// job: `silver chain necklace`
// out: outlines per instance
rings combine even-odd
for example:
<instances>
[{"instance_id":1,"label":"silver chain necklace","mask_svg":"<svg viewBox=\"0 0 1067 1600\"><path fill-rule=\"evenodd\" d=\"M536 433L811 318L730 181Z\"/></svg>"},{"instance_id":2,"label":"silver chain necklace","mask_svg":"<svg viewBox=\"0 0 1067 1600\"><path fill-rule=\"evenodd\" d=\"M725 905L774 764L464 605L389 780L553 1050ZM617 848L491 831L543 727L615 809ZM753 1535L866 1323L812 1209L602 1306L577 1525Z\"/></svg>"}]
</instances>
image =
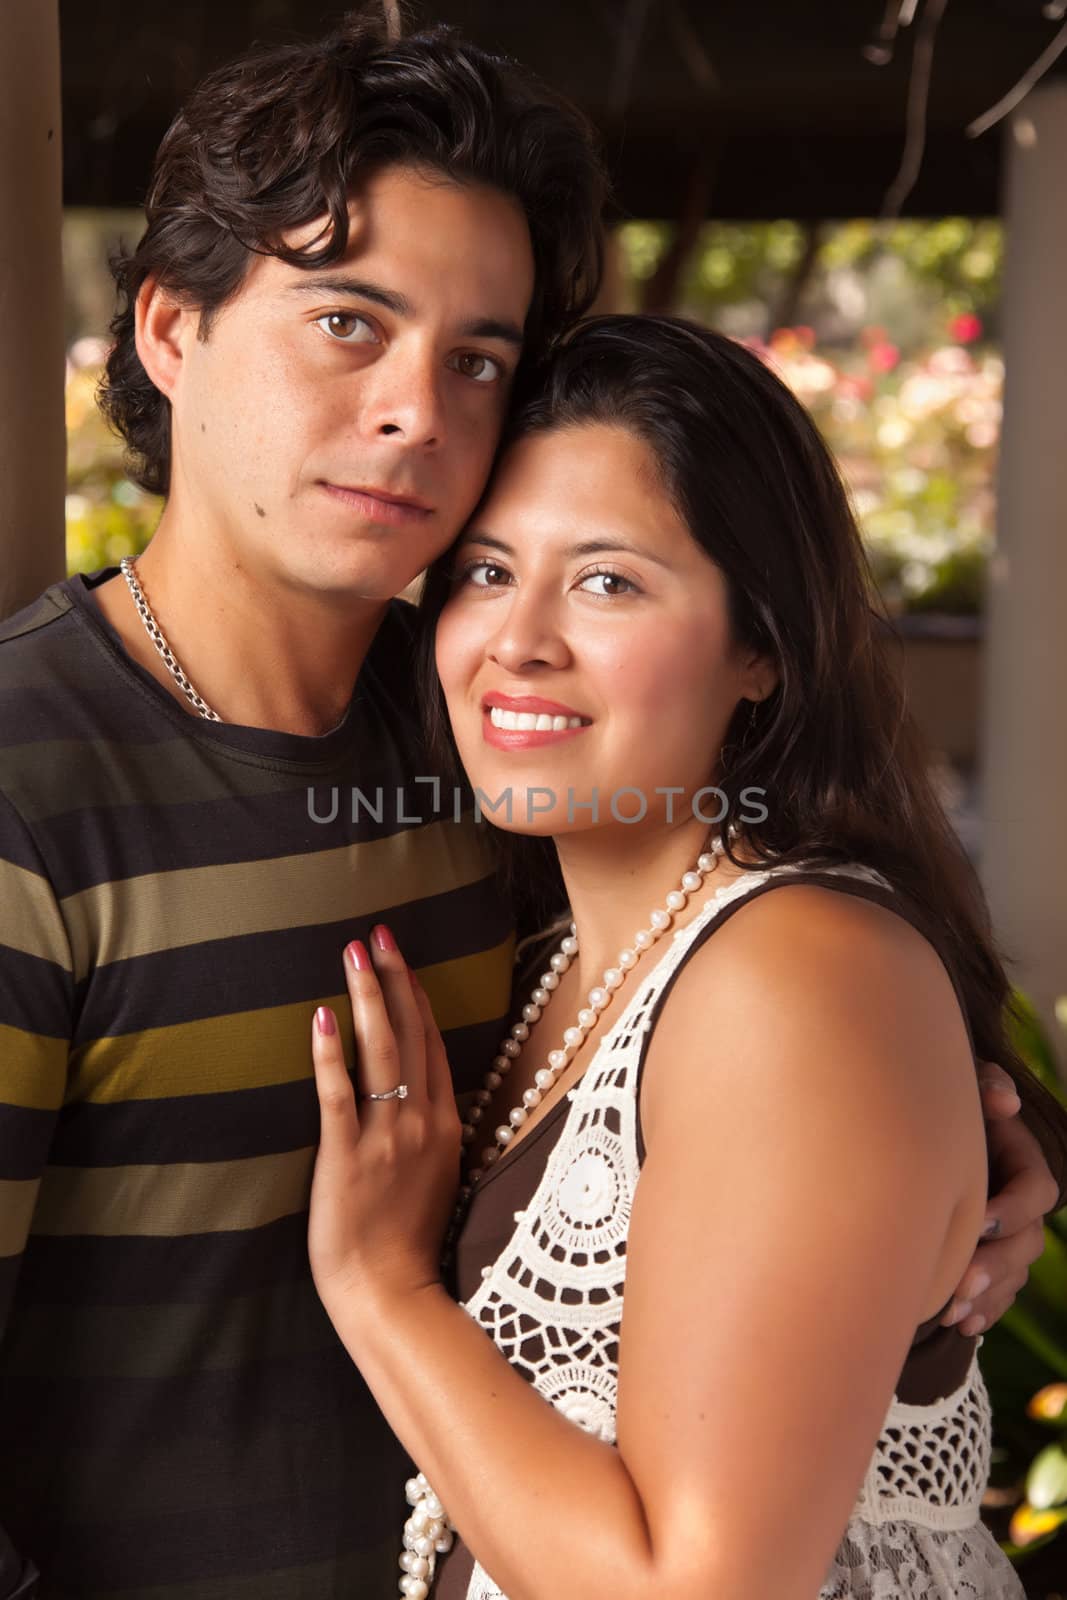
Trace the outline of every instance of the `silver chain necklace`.
<instances>
[{"instance_id":1,"label":"silver chain necklace","mask_svg":"<svg viewBox=\"0 0 1067 1600\"><path fill-rule=\"evenodd\" d=\"M223 720L207 703L197 691L178 662L147 602L136 575L134 559L126 556L120 563L120 569L125 579L138 612L148 634L169 672L199 715L207 720L218 722Z\"/></svg>"}]
</instances>

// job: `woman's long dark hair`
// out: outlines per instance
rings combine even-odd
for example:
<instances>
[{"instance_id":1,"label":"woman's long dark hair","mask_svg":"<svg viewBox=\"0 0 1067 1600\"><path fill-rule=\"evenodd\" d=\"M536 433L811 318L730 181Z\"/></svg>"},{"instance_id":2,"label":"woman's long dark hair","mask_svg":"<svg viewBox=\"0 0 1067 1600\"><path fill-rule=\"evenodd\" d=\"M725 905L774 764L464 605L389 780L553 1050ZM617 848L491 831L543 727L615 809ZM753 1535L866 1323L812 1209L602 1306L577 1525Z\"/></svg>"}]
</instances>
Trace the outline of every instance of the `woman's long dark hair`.
<instances>
[{"instance_id":1,"label":"woman's long dark hair","mask_svg":"<svg viewBox=\"0 0 1067 1600\"><path fill-rule=\"evenodd\" d=\"M520 396L503 448L529 434L600 424L621 427L645 442L659 466L666 491L695 539L724 575L734 640L774 660L779 685L755 712L742 700L727 731L719 778L731 805L722 826L737 825L731 860L741 846L760 863L858 861L878 871L911 903L960 988L978 1057L1002 1064L1017 1084L1027 1121L1038 1136L1063 1192L1067 1183L1067 1113L1024 1065L1007 1038L1010 988L978 881L929 781L925 751L905 704L901 676L889 655L893 635L880 611L850 504L832 456L801 403L759 357L728 338L679 318L620 316L591 319L580 326ZM451 584L447 555L429 571L422 598L424 698L437 744L447 735L447 717L433 665L433 632ZM546 842L497 833L511 885L522 895L558 885ZM766 821L744 821L743 790L766 790Z\"/></svg>"}]
</instances>

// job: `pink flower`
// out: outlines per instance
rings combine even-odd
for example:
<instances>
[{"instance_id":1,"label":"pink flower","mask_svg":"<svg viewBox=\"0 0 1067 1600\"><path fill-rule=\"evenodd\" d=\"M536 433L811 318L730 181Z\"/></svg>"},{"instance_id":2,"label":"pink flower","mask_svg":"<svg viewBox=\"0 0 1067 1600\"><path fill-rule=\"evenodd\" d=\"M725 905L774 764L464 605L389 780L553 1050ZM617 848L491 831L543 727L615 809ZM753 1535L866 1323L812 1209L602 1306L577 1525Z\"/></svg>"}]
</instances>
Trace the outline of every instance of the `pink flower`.
<instances>
[{"instance_id":1,"label":"pink flower","mask_svg":"<svg viewBox=\"0 0 1067 1600\"><path fill-rule=\"evenodd\" d=\"M980 338L983 332L983 325L981 319L973 313L963 313L952 318L949 324L949 336L960 343L966 344L974 342Z\"/></svg>"},{"instance_id":2,"label":"pink flower","mask_svg":"<svg viewBox=\"0 0 1067 1600\"><path fill-rule=\"evenodd\" d=\"M865 375L853 374L846 374L841 377L838 388L839 394L844 398L866 402L872 397L874 387L871 379Z\"/></svg>"},{"instance_id":3,"label":"pink flower","mask_svg":"<svg viewBox=\"0 0 1067 1600\"><path fill-rule=\"evenodd\" d=\"M887 373L892 371L898 364L900 360L900 350L894 345L886 341L870 345L868 352L868 361L873 370L880 373Z\"/></svg>"}]
</instances>

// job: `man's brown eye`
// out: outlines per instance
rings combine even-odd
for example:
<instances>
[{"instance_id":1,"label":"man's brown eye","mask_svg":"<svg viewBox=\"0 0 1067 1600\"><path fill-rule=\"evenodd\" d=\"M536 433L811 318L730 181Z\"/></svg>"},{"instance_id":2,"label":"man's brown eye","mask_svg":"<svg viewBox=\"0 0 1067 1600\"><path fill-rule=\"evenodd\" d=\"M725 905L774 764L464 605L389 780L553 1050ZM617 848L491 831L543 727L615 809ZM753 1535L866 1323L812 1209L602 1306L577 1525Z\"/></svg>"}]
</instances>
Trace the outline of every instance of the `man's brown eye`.
<instances>
[{"instance_id":1,"label":"man's brown eye","mask_svg":"<svg viewBox=\"0 0 1067 1600\"><path fill-rule=\"evenodd\" d=\"M500 374L499 364L492 358L486 355L473 352L460 354L456 361L456 369L475 382L485 384L493 382Z\"/></svg>"},{"instance_id":2,"label":"man's brown eye","mask_svg":"<svg viewBox=\"0 0 1067 1600\"><path fill-rule=\"evenodd\" d=\"M328 313L316 319L317 323L335 342L353 344L373 341L375 337L375 330L367 320L355 313Z\"/></svg>"}]
</instances>

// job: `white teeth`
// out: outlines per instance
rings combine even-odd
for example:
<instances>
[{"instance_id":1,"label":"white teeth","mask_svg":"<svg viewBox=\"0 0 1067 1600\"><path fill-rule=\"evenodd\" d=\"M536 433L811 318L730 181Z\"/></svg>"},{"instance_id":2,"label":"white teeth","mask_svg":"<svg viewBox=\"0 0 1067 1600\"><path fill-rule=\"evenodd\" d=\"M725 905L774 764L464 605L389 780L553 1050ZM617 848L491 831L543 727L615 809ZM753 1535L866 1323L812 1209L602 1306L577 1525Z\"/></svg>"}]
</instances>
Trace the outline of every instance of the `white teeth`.
<instances>
[{"instance_id":1,"label":"white teeth","mask_svg":"<svg viewBox=\"0 0 1067 1600\"><path fill-rule=\"evenodd\" d=\"M552 716L547 714L517 713L495 706L490 708L490 720L493 727L513 731L562 731L583 726L582 719L578 717Z\"/></svg>"}]
</instances>

